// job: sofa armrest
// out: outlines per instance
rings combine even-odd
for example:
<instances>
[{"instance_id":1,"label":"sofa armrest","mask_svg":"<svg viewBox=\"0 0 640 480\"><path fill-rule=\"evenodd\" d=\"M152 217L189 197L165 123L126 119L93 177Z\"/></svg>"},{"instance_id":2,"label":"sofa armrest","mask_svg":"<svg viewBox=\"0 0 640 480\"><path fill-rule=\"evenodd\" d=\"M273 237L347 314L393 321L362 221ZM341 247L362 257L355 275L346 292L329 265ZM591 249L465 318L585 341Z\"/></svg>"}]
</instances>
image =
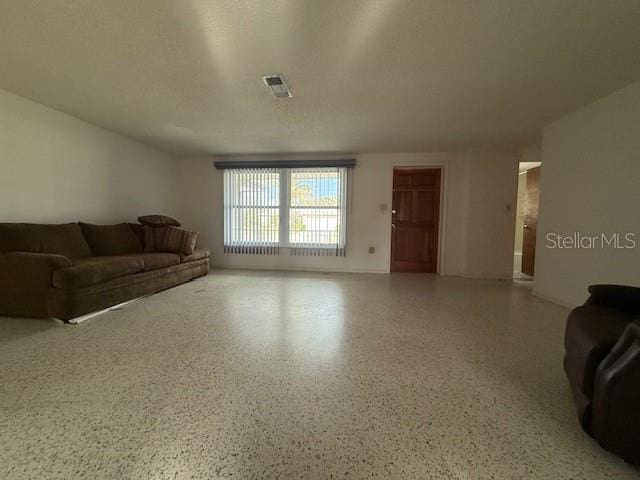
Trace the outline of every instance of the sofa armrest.
<instances>
[{"instance_id":1,"label":"sofa armrest","mask_svg":"<svg viewBox=\"0 0 640 480\"><path fill-rule=\"evenodd\" d=\"M638 407L640 403L640 337L640 326L634 323L628 324L619 340L598 367L596 375L592 411L592 434L602 447L619 455L633 463L640 462L640 411Z\"/></svg>"},{"instance_id":2,"label":"sofa armrest","mask_svg":"<svg viewBox=\"0 0 640 480\"><path fill-rule=\"evenodd\" d=\"M614 285L606 284L590 285L588 289L590 294L587 304L603 306L627 312L628 313L640 315L640 288L631 286Z\"/></svg>"},{"instance_id":3,"label":"sofa armrest","mask_svg":"<svg viewBox=\"0 0 640 480\"><path fill-rule=\"evenodd\" d=\"M7 315L32 316L47 316L47 292L52 286L52 274L55 270L71 266L71 262L66 256L53 254L22 252L11 252L0 255L0 314Z\"/></svg>"}]
</instances>

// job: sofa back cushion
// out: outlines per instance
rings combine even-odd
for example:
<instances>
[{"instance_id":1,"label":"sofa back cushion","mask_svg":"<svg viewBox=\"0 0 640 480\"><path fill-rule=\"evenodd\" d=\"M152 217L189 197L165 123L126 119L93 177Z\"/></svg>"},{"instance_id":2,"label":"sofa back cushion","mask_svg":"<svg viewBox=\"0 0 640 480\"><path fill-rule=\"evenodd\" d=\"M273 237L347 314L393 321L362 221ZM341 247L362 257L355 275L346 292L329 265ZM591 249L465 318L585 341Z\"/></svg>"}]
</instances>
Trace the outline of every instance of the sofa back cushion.
<instances>
[{"instance_id":1,"label":"sofa back cushion","mask_svg":"<svg viewBox=\"0 0 640 480\"><path fill-rule=\"evenodd\" d=\"M631 314L640 315L640 287L609 284L598 284L589 286L590 297L588 303L611 308Z\"/></svg>"},{"instance_id":2,"label":"sofa back cushion","mask_svg":"<svg viewBox=\"0 0 640 480\"><path fill-rule=\"evenodd\" d=\"M80 227L77 223L59 224L0 223L0 253L14 251L57 254L66 256L70 258L81 258L91 256L91 252Z\"/></svg>"},{"instance_id":3,"label":"sofa back cushion","mask_svg":"<svg viewBox=\"0 0 640 480\"><path fill-rule=\"evenodd\" d=\"M128 223L129 226L138 239L139 242L143 249L144 251L145 245L145 235L144 226L138 223Z\"/></svg>"},{"instance_id":4,"label":"sofa back cushion","mask_svg":"<svg viewBox=\"0 0 640 480\"><path fill-rule=\"evenodd\" d=\"M123 223L112 225L99 225L84 223L79 224L93 256L104 256L119 255L131 253L139 253L143 252L142 244L128 223Z\"/></svg>"}]
</instances>

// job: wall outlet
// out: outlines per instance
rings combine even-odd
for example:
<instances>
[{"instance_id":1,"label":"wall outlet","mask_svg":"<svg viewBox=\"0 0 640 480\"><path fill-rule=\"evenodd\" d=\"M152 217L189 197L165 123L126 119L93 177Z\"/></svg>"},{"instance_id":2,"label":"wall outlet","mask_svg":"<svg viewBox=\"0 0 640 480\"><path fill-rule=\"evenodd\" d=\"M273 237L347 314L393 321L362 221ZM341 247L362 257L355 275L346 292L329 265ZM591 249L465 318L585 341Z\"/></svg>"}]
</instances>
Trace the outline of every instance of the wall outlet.
<instances>
[{"instance_id":1,"label":"wall outlet","mask_svg":"<svg viewBox=\"0 0 640 480\"><path fill-rule=\"evenodd\" d=\"M371 246L369 248L369 252L370 254L374 254L375 252L375 247Z\"/></svg>"}]
</instances>

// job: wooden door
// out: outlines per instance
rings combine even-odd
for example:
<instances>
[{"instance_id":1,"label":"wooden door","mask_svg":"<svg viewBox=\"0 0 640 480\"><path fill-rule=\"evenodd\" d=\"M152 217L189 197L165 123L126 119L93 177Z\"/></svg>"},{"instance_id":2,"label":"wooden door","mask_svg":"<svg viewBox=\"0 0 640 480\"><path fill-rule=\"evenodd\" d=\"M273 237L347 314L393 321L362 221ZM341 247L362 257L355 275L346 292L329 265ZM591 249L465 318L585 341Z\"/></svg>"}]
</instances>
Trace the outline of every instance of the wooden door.
<instances>
[{"instance_id":1,"label":"wooden door","mask_svg":"<svg viewBox=\"0 0 640 480\"><path fill-rule=\"evenodd\" d=\"M392 235L391 250L391 271L418 272L437 273L437 263L441 170L436 168L412 169L396 168L393 175Z\"/></svg>"},{"instance_id":2,"label":"wooden door","mask_svg":"<svg viewBox=\"0 0 640 480\"><path fill-rule=\"evenodd\" d=\"M532 276L534 275L536 240L539 200L541 166L531 169L526 172L526 185L524 199L524 214L523 233L522 256L522 273Z\"/></svg>"}]
</instances>

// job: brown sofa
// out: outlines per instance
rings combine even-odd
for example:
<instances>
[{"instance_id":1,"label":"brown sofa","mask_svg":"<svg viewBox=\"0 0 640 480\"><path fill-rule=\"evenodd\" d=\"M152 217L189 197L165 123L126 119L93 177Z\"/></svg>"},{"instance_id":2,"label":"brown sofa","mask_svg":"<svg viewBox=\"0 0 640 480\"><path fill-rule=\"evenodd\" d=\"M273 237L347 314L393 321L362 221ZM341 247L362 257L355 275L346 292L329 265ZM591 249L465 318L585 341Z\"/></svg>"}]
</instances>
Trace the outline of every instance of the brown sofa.
<instances>
[{"instance_id":1,"label":"brown sofa","mask_svg":"<svg viewBox=\"0 0 640 480\"><path fill-rule=\"evenodd\" d=\"M640 462L640 288L614 285L594 285L589 287L590 297L584 305L573 310L568 317L565 335L565 353L564 366L572 391L580 422L584 431L598 441L603 448L619 455L632 464Z\"/></svg>"},{"instance_id":2,"label":"brown sofa","mask_svg":"<svg viewBox=\"0 0 640 480\"><path fill-rule=\"evenodd\" d=\"M0 223L0 316L54 317L66 321L79 316L169 288L207 274L209 270L209 251L197 248L191 255L163 252L145 252L143 227L139 224L95 225L80 223L52 225L16 223Z\"/></svg>"}]
</instances>

